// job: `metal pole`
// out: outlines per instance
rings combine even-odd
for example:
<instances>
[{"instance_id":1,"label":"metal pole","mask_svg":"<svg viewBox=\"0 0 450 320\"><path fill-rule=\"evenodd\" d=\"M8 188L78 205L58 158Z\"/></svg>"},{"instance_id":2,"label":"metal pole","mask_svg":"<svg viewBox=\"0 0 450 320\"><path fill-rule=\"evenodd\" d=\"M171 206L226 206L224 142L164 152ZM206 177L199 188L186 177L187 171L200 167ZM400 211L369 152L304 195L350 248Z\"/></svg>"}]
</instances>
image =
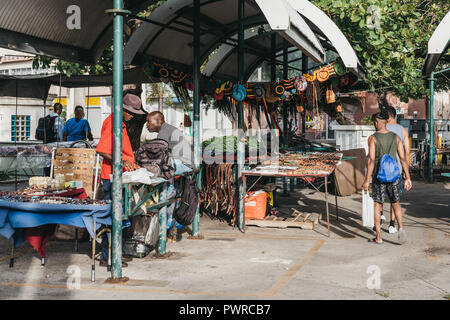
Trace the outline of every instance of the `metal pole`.
<instances>
[{"instance_id":1,"label":"metal pole","mask_svg":"<svg viewBox=\"0 0 450 320\"><path fill-rule=\"evenodd\" d=\"M200 75L200 0L194 0L194 22L193 20L194 28L194 43L193 80L194 87L193 98L193 116L194 120L193 127L194 164L196 169L201 168L201 152L200 129L200 89L199 85ZM200 202L199 202L193 222L192 227L192 237L200 237L199 228L199 220ZM201 172L199 172L198 187L201 188Z\"/></svg>"},{"instance_id":2,"label":"metal pole","mask_svg":"<svg viewBox=\"0 0 450 320\"><path fill-rule=\"evenodd\" d=\"M159 211L159 224L160 224L158 240L158 248L157 252L161 255L165 255L166 253L167 231L167 205L162 207ZM167 200L167 192L168 184L164 182L160 195L160 202L163 203Z\"/></svg>"},{"instance_id":3,"label":"metal pole","mask_svg":"<svg viewBox=\"0 0 450 320\"><path fill-rule=\"evenodd\" d=\"M306 56L303 52L302 54L302 74L306 73L306 71L308 68L308 56ZM306 109L304 105L304 110L302 116L302 134L305 139L306 133Z\"/></svg>"},{"instance_id":4,"label":"metal pole","mask_svg":"<svg viewBox=\"0 0 450 320\"><path fill-rule=\"evenodd\" d=\"M243 102L239 101L237 106L238 120L237 118L238 123L237 127L238 131L237 152L237 168L238 200L238 219L239 229L244 232L244 225L244 203L243 186L241 180L245 162L245 148L243 128ZM238 82L242 85L244 81L244 0L239 0L238 5L239 30L238 35Z\"/></svg>"},{"instance_id":5,"label":"metal pole","mask_svg":"<svg viewBox=\"0 0 450 320\"><path fill-rule=\"evenodd\" d=\"M122 111L123 85L123 17L116 13L113 19L114 48L113 69L113 162L112 202L112 278L122 278L122 267L121 263L122 253L122 207L123 203L122 194L122 127L123 115ZM123 0L113 0L115 10L123 10Z\"/></svg>"},{"instance_id":6,"label":"metal pole","mask_svg":"<svg viewBox=\"0 0 450 320\"><path fill-rule=\"evenodd\" d=\"M288 148L288 112L286 104L284 104L283 107L283 147L284 149ZM283 39L283 78L285 81L288 77L288 50L287 41ZM288 195L289 193L288 191L287 178L283 178L283 195ZM293 191L293 178L290 178L290 191Z\"/></svg>"},{"instance_id":7,"label":"metal pole","mask_svg":"<svg viewBox=\"0 0 450 320\"><path fill-rule=\"evenodd\" d=\"M433 167L435 154L434 139L434 83L435 79L434 77L434 73L432 72L429 79L430 83L430 97L429 122L430 143L429 148L429 182L433 184Z\"/></svg>"}]
</instances>

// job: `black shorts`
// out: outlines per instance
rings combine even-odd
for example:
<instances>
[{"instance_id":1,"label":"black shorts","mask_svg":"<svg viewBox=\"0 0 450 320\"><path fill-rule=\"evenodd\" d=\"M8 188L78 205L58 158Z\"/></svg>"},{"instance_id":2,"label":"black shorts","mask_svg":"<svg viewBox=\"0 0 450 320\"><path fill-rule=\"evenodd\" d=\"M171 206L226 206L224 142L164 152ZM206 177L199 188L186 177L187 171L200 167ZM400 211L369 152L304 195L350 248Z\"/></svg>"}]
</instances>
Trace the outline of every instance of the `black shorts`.
<instances>
[{"instance_id":1,"label":"black shorts","mask_svg":"<svg viewBox=\"0 0 450 320\"><path fill-rule=\"evenodd\" d=\"M384 203L386 194L390 203L400 202L400 196L402 192L402 181L401 177L394 182L390 183L383 183L379 182L376 178L372 181L372 195L373 201L380 203Z\"/></svg>"}]
</instances>

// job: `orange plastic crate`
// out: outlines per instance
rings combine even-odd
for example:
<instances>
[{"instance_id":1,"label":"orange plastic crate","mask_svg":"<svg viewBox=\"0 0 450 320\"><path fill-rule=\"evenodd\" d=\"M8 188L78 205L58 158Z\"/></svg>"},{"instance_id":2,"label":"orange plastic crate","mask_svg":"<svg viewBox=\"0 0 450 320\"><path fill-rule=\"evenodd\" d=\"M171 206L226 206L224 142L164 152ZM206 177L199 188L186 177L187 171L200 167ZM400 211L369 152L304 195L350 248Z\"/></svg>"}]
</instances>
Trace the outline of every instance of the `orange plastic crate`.
<instances>
[{"instance_id":1,"label":"orange plastic crate","mask_svg":"<svg viewBox=\"0 0 450 320\"><path fill-rule=\"evenodd\" d=\"M264 220L266 215L267 201L267 192L250 192L244 203L245 211L245 219L251 219Z\"/></svg>"}]
</instances>

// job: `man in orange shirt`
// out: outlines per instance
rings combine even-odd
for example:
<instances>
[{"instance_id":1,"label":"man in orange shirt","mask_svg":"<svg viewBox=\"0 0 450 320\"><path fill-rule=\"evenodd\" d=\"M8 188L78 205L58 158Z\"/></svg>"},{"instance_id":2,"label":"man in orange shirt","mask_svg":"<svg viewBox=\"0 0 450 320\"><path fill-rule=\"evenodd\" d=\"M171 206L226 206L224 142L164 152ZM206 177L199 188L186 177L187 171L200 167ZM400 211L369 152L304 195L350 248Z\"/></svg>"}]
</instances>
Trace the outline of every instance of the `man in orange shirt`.
<instances>
[{"instance_id":1,"label":"man in orange shirt","mask_svg":"<svg viewBox=\"0 0 450 320\"><path fill-rule=\"evenodd\" d=\"M103 123L101 131L101 137L96 149L97 153L103 157L103 161L101 169L101 174L102 184L106 200L111 200L111 185L112 165L113 161L112 157L113 141L113 113L107 117ZM141 115L146 113L141 109L141 100L138 96L131 94L126 94L123 98L123 113L122 132L122 161L123 171L132 171L137 169L140 167L135 163L134 154L127 132L125 122L131 120L136 115ZM108 240L105 234L100 262L100 266L106 266L108 258ZM126 262L124 258L122 262L122 267L127 267Z\"/></svg>"}]
</instances>

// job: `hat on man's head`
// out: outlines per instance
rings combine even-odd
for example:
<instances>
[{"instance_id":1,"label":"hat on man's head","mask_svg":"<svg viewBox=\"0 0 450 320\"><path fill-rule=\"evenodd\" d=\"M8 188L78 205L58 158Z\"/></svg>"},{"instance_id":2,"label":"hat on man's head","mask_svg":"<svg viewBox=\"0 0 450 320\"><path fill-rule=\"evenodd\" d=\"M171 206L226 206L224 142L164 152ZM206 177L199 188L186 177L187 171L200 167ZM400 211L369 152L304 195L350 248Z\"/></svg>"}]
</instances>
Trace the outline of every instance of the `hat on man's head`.
<instances>
[{"instance_id":1,"label":"hat on man's head","mask_svg":"<svg viewBox=\"0 0 450 320\"><path fill-rule=\"evenodd\" d=\"M142 115L146 114L141 108L141 100L137 95L127 93L123 98L123 109L128 112L134 114L138 115Z\"/></svg>"},{"instance_id":2,"label":"hat on man's head","mask_svg":"<svg viewBox=\"0 0 450 320\"><path fill-rule=\"evenodd\" d=\"M74 110L75 112L79 110L84 111L83 107L81 106L76 106Z\"/></svg>"}]
</instances>

